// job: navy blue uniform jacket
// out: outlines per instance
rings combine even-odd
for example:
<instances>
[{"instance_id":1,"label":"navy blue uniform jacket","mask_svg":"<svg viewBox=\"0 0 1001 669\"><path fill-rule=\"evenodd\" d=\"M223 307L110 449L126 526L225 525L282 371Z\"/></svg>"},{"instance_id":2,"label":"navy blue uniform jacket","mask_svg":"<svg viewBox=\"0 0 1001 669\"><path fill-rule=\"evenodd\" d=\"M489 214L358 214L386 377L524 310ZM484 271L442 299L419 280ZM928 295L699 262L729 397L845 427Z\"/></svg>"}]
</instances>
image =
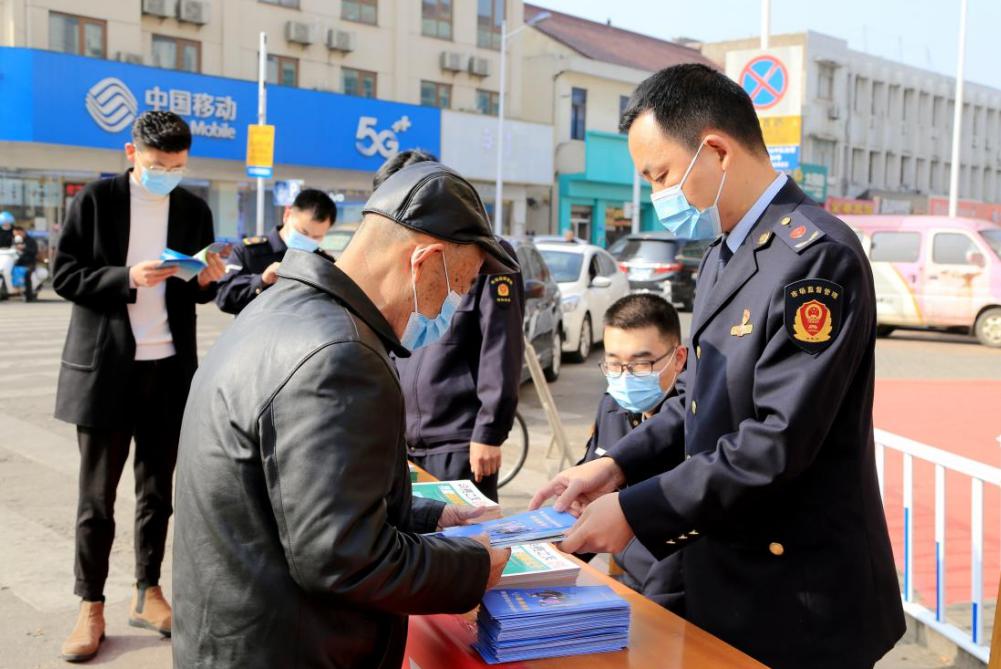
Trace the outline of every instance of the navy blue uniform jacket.
<instances>
[{"instance_id":1,"label":"navy blue uniform jacket","mask_svg":"<svg viewBox=\"0 0 1001 669\"><path fill-rule=\"evenodd\" d=\"M276 227L266 236L245 238L241 244L234 245L229 264L238 265L243 269L225 275L220 282L216 299L217 306L225 313L238 314L258 295L270 286L262 282L262 273L274 262L281 262L287 250L287 246L279 233L281 227Z\"/></svg>"},{"instance_id":2,"label":"navy blue uniform jacket","mask_svg":"<svg viewBox=\"0 0 1001 669\"><path fill-rule=\"evenodd\" d=\"M663 410L610 449L609 455L621 466L630 485L620 493L621 506L637 538L659 559L681 549L687 619L773 668L872 666L904 632L902 606L875 469L872 410L874 382L875 300L871 269L853 230L809 200L791 180L780 191L718 277L720 242L711 245L700 265L691 336L692 355L675 398L669 399ZM671 468L681 452L685 461Z\"/></svg>"}]
</instances>

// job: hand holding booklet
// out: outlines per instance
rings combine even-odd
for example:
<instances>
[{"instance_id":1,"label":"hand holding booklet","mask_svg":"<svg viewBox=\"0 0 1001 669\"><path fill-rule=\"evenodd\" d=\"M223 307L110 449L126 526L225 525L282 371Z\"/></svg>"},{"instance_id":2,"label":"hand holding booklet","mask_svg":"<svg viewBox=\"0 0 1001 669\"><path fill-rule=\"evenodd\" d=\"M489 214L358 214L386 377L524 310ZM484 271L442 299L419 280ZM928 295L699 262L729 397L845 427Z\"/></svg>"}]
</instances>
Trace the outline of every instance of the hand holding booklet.
<instances>
[{"instance_id":1,"label":"hand holding booklet","mask_svg":"<svg viewBox=\"0 0 1001 669\"><path fill-rule=\"evenodd\" d=\"M196 276L208 266L206 257L209 252L228 257L232 249L232 245L225 242L214 242L193 256L186 255L168 248L161 253L159 268L177 267L178 271L174 276L184 281L188 281Z\"/></svg>"},{"instance_id":2,"label":"hand holding booklet","mask_svg":"<svg viewBox=\"0 0 1001 669\"><path fill-rule=\"evenodd\" d=\"M446 528L440 535L448 537L473 537L485 534L489 537L491 546L500 548L521 544L560 541L576 521L575 517L568 513L556 511L551 507L525 512L498 519L476 524Z\"/></svg>"}]
</instances>

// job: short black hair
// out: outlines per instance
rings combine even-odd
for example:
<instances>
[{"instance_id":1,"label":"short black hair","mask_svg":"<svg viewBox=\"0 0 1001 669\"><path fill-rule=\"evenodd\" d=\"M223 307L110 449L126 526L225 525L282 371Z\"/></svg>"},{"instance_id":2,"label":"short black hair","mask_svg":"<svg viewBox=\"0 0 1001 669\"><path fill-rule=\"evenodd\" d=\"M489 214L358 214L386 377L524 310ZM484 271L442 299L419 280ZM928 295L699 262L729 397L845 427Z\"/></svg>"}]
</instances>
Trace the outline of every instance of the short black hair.
<instances>
[{"instance_id":1,"label":"short black hair","mask_svg":"<svg viewBox=\"0 0 1001 669\"><path fill-rule=\"evenodd\" d=\"M755 109L746 91L722 72L702 64L688 63L665 68L647 78L636 88L620 118L619 131L627 134L637 117L651 110L660 127L666 134L694 151L698 148L706 131L716 129L730 135L749 150L767 154L767 150Z\"/></svg>"},{"instance_id":2,"label":"short black hair","mask_svg":"<svg viewBox=\"0 0 1001 669\"><path fill-rule=\"evenodd\" d=\"M177 153L191 149L192 137L188 124L179 116L173 112L163 111L145 111L135 121L132 128L132 143L141 148L151 148L170 153Z\"/></svg>"},{"instance_id":3,"label":"short black hair","mask_svg":"<svg viewBox=\"0 0 1001 669\"><path fill-rule=\"evenodd\" d=\"M681 338L681 331L679 315L675 307L666 300L658 295L647 293L627 295L613 303L606 312L604 319L605 327L613 327L625 330L637 329L651 326L656 327L664 337L676 339L680 344Z\"/></svg>"},{"instance_id":4,"label":"short black hair","mask_svg":"<svg viewBox=\"0 0 1001 669\"><path fill-rule=\"evenodd\" d=\"M331 224L336 223L337 206L328 194L318 189L307 188L300 191L290 207L299 211L310 213L313 221L324 222L329 220Z\"/></svg>"},{"instance_id":5,"label":"short black hair","mask_svg":"<svg viewBox=\"0 0 1001 669\"><path fill-rule=\"evenodd\" d=\"M373 189L376 189L391 176L402 169L413 164L423 162L438 162L438 158L432 153L419 149L409 149L398 153L385 161L382 166L378 169L373 178Z\"/></svg>"}]
</instances>

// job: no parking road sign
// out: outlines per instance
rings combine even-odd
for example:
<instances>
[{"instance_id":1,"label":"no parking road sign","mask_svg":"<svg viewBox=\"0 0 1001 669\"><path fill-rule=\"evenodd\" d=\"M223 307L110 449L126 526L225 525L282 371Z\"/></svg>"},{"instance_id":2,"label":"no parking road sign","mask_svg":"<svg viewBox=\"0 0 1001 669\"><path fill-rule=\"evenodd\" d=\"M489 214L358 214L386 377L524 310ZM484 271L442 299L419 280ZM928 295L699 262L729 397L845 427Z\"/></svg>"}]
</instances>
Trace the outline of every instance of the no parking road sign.
<instances>
[{"instance_id":1,"label":"no parking road sign","mask_svg":"<svg viewBox=\"0 0 1001 669\"><path fill-rule=\"evenodd\" d=\"M765 54L751 60L744 67L740 75L739 82L744 89L749 95L756 109L770 109L779 103L785 95L789 88L789 73L784 63L776 56L769 54Z\"/></svg>"}]
</instances>

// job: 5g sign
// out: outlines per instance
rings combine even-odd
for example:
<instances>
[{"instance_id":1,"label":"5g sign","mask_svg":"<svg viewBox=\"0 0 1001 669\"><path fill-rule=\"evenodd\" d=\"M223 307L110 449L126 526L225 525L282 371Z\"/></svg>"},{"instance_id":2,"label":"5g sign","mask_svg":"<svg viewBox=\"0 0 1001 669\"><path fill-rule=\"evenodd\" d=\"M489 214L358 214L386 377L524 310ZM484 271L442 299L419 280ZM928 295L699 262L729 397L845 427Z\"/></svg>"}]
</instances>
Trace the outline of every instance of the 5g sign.
<instances>
[{"instance_id":1,"label":"5g sign","mask_svg":"<svg viewBox=\"0 0 1001 669\"><path fill-rule=\"evenodd\" d=\"M412 126L409 117L405 115L393 122L390 128L378 130L378 118L373 116L360 116L355 136L356 142L357 151L368 158L378 154L385 158L390 158L399 151L399 145L398 134L406 131Z\"/></svg>"}]
</instances>

